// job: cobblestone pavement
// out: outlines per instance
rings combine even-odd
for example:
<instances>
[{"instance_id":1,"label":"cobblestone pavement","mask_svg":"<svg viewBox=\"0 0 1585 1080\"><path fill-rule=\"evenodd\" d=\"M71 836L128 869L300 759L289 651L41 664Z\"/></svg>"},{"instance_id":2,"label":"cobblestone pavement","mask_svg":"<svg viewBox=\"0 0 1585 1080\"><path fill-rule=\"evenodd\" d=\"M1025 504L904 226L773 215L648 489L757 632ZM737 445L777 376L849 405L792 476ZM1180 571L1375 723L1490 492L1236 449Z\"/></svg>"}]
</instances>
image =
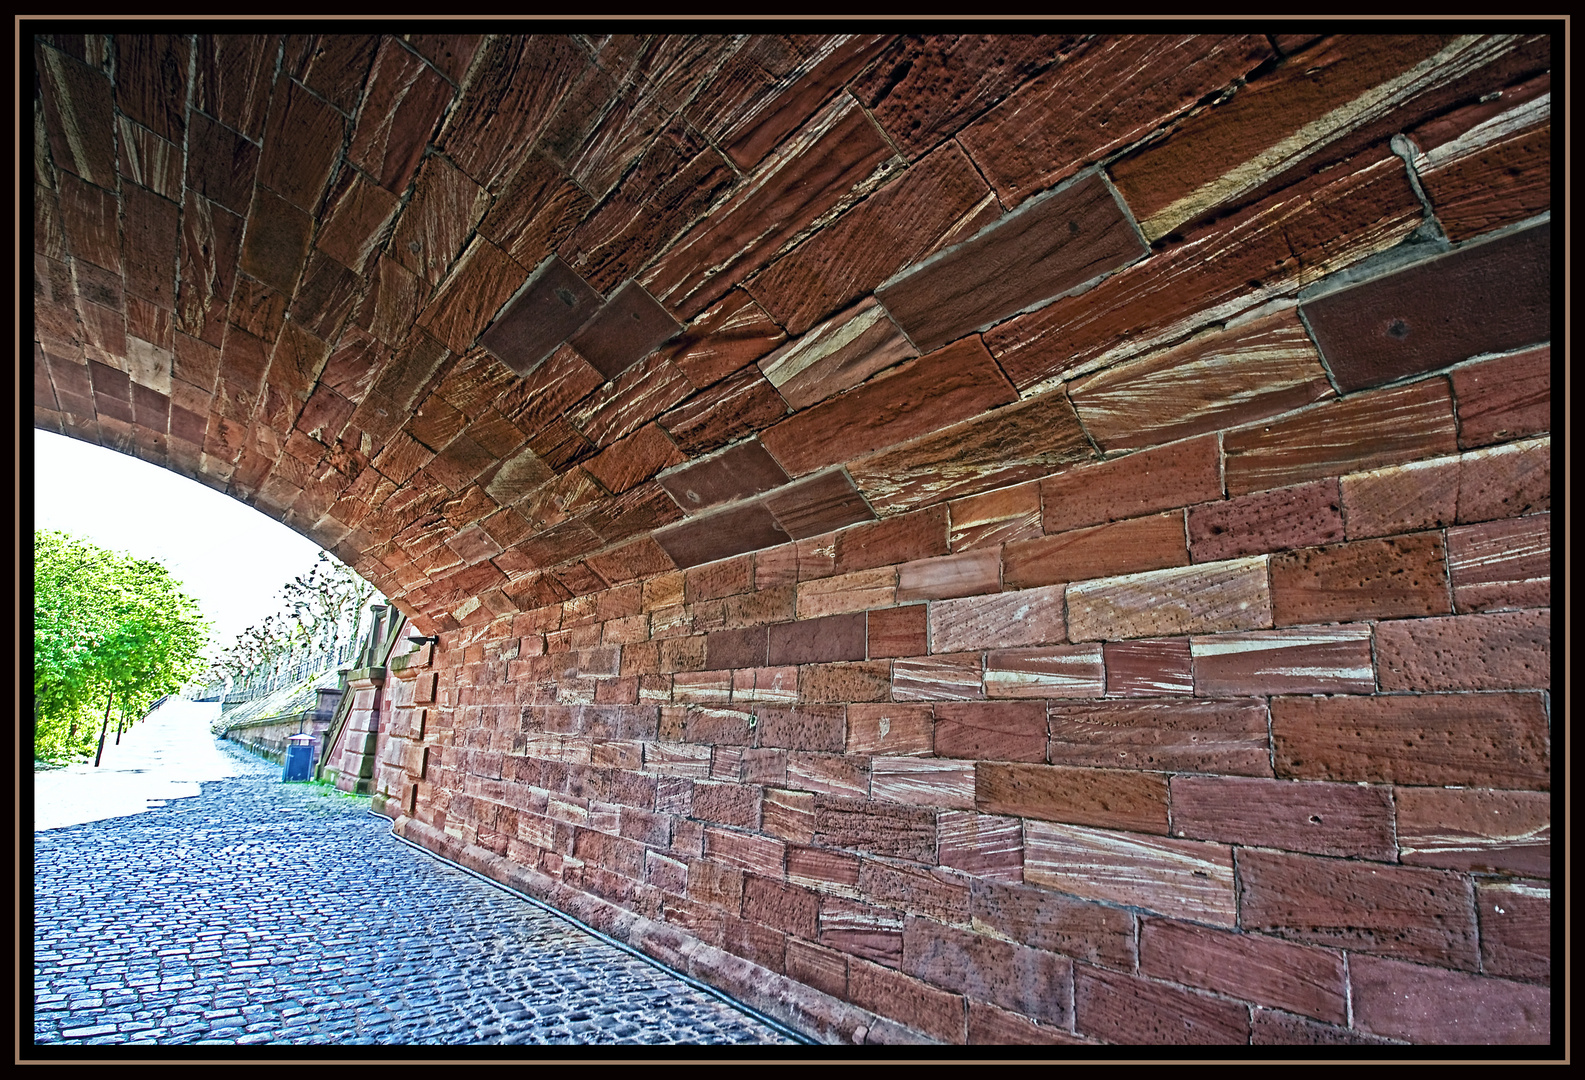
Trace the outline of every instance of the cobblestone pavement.
<instances>
[{"instance_id":1,"label":"cobblestone pavement","mask_svg":"<svg viewBox=\"0 0 1585 1080\"><path fill-rule=\"evenodd\" d=\"M228 746L238 776L204 784L202 794L132 815L35 833L35 1041L40 1044L734 1044L789 1044L795 1041L777 1029L536 907L389 836L388 822L367 812L368 802L310 785L280 783L280 767Z\"/></svg>"}]
</instances>

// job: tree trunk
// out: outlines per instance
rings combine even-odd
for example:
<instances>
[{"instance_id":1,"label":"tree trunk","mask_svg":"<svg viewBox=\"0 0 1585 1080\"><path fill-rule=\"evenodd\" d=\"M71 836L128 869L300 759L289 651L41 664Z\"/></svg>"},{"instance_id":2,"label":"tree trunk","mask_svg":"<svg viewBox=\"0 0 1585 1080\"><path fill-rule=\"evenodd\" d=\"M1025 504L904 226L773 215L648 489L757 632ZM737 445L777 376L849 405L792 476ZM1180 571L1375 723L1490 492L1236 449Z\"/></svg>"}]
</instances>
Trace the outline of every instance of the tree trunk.
<instances>
[{"instance_id":1,"label":"tree trunk","mask_svg":"<svg viewBox=\"0 0 1585 1080\"><path fill-rule=\"evenodd\" d=\"M108 698L104 719L93 766L99 767L108 727L111 709L113 702L113 690Z\"/></svg>"}]
</instances>

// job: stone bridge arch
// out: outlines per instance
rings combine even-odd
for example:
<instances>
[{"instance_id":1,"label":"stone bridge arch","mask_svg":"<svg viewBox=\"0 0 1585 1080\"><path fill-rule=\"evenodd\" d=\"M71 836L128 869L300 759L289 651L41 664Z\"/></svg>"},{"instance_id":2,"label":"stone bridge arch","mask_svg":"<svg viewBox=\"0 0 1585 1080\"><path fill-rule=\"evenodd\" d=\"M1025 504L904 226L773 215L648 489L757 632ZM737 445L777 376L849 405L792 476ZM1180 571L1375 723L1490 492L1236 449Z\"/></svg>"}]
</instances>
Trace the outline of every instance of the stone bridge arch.
<instances>
[{"instance_id":1,"label":"stone bridge arch","mask_svg":"<svg viewBox=\"0 0 1585 1080\"><path fill-rule=\"evenodd\" d=\"M1555 23L1527 33L1344 35L1005 35L40 34L32 39L35 425L151 460L249 503L336 553L437 641L403 671L414 693L377 782L404 835L542 897L773 1014L833 1040L1340 1042L1546 1041L1549 1036L1550 71Z\"/></svg>"}]
</instances>

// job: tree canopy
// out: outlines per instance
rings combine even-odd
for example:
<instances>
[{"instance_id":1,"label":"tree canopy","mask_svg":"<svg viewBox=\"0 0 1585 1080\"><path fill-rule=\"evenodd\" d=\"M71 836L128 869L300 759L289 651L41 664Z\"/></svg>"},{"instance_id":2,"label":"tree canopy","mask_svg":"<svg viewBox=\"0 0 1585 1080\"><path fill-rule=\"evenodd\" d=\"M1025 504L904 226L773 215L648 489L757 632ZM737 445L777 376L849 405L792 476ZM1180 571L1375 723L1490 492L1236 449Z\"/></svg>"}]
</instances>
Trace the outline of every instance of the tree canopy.
<instances>
[{"instance_id":1,"label":"tree canopy","mask_svg":"<svg viewBox=\"0 0 1585 1080\"><path fill-rule=\"evenodd\" d=\"M200 651L207 645L208 627L197 606L160 562L113 553L65 533L39 530L34 536L34 649L35 755L44 758L68 758L91 747L95 716L113 704L124 718L137 718L161 696L177 691L198 668Z\"/></svg>"}]
</instances>

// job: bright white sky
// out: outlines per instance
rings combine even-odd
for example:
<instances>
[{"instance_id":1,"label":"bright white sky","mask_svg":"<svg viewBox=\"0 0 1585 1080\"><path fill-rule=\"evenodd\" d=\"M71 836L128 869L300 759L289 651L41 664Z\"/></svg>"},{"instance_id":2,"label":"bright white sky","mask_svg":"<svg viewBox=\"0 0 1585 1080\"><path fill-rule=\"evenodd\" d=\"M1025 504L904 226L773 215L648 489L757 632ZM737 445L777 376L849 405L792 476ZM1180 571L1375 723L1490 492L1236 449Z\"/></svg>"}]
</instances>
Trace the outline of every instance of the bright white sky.
<instances>
[{"instance_id":1,"label":"bright white sky","mask_svg":"<svg viewBox=\"0 0 1585 1080\"><path fill-rule=\"evenodd\" d=\"M211 646L226 647L242 629L279 610L281 586L311 568L321 551L317 545L240 501L143 460L34 428L35 472L34 529L58 529L108 549L162 562L197 601L212 625Z\"/></svg>"}]
</instances>

